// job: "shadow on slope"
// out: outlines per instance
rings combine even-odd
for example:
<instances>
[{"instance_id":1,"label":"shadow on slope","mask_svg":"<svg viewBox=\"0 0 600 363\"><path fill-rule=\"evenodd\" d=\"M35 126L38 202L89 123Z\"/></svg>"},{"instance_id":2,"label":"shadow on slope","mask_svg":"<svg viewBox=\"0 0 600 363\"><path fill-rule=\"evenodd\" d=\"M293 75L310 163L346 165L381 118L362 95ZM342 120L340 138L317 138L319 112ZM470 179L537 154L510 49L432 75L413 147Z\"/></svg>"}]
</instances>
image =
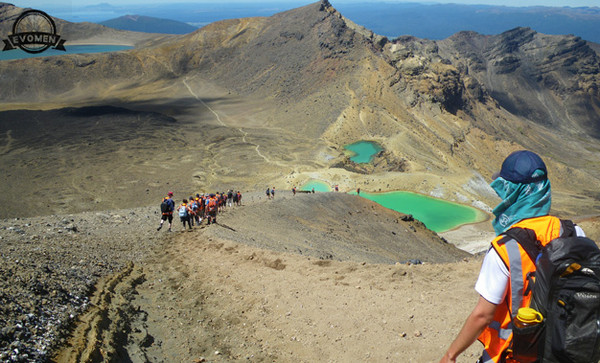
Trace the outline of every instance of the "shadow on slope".
<instances>
[{"instance_id":1,"label":"shadow on slope","mask_svg":"<svg viewBox=\"0 0 600 363\"><path fill-rule=\"evenodd\" d=\"M166 144L181 144L183 140L174 133L178 125L174 118L155 112L140 112L114 106L96 106L80 108L68 108L46 111L19 110L0 112L0 142L3 146L0 150L0 179L5 191L0 200L5 207L0 209L0 217L17 216L27 216L97 208L129 204L125 195L130 195L133 201L149 190L148 181L150 173L165 161L158 156L169 154L164 151ZM138 184L138 188L122 193L121 201L115 204L109 201L111 195L119 195L118 190L130 188ZM29 206L18 211L13 207L17 201L30 197Z\"/></svg>"}]
</instances>

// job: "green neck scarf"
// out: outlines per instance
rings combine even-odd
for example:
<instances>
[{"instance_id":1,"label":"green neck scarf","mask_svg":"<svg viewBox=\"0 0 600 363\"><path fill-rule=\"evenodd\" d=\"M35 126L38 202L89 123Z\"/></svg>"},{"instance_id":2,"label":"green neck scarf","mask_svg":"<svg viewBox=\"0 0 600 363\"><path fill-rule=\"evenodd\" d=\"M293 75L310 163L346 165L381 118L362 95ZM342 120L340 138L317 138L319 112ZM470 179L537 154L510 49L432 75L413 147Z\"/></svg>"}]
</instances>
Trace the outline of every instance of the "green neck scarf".
<instances>
[{"instance_id":1,"label":"green neck scarf","mask_svg":"<svg viewBox=\"0 0 600 363\"><path fill-rule=\"evenodd\" d=\"M497 235L499 235L507 230L514 224L524 219L548 215L551 205L551 192L550 181L546 179L527 184L513 183L498 176L490 185L502 200L500 204L494 208L493 213L496 217L492 222L493 227ZM533 177L543 175L543 171L537 170L533 173Z\"/></svg>"}]
</instances>

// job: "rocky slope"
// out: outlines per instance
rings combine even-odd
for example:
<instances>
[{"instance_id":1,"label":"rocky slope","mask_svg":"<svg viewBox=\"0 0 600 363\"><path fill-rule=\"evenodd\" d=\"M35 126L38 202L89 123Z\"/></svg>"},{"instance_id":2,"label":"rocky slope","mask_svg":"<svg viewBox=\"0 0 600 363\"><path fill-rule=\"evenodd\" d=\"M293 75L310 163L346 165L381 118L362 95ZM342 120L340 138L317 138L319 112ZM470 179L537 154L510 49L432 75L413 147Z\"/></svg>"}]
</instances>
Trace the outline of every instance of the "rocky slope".
<instances>
[{"instance_id":1,"label":"rocky slope","mask_svg":"<svg viewBox=\"0 0 600 363\"><path fill-rule=\"evenodd\" d=\"M293 253L320 261L355 261L359 263L392 263L412 261L430 263L458 261L471 255L445 242L419 222L356 196L330 193L291 196L291 192L280 192L275 200L265 200L256 195L246 195L244 205L226 211L220 216L218 225L195 227L194 231L184 232L176 218L172 233L155 231L159 218L157 207L76 214L51 215L46 217L5 219L0 222L0 254L1 258L0 319L3 327L0 332L0 358L4 361L42 361L50 356L57 346L61 346L78 321L98 325L93 328L97 335L92 344L122 345L128 338L126 334L119 343L120 329L129 333L135 314L119 305L129 302L116 300L125 293L131 301L134 296L121 289L129 285L129 291L146 280L139 274L150 256L161 256L169 250L176 235L183 234L185 238L200 241L216 239L249 245L257 251L269 250ZM91 356L102 356L107 354L97 350Z\"/></svg>"},{"instance_id":2,"label":"rocky slope","mask_svg":"<svg viewBox=\"0 0 600 363\"><path fill-rule=\"evenodd\" d=\"M0 222L0 254L2 263L0 267L1 282L0 291L2 329L0 333L0 360L14 362L45 361L57 345L64 342L70 328L79 314L90 307L90 297L96 283L103 278L121 272L128 264L140 262L161 239L155 232L156 214L147 208L139 208L135 210L119 210L72 215L67 214L25 219L5 219Z\"/></svg>"}]
</instances>

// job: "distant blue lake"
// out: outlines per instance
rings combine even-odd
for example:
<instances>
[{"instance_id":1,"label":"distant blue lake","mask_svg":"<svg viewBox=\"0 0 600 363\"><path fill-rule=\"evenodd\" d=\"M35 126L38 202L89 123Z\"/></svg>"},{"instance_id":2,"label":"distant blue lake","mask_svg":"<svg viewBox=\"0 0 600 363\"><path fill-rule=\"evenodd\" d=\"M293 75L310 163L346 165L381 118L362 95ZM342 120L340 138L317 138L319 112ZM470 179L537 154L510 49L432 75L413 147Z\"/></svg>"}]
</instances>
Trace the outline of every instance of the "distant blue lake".
<instances>
[{"instance_id":1,"label":"distant blue lake","mask_svg":"<svg viewBox=\"0 0 600 363\"><path fill-rule=\"evenodd\" d=\"M367 141L360 141L355 143L351 144L345 146L345 149L351 151L354 155L350 157L350 160L356 163L369 163L372 159L373 156L383 149L378 143Z\"/></svg>"},{"instance_id":2,"label":"distant blue lake","mask_svg":"<svg viewBox=\"0 0 600 363\"><path fill-rule=\"evenodd\" d=\"M69 45L67 41L65 44L66 51L61 51L50 48L43 52L35 54L31 54L19 49L7 51L0 51L0 60L9 60L39 57L44 57L68 54L98 53L105 52L112 52L131 49L135 48L131 46L115 45Z\"/></svg>"}]
</instances>

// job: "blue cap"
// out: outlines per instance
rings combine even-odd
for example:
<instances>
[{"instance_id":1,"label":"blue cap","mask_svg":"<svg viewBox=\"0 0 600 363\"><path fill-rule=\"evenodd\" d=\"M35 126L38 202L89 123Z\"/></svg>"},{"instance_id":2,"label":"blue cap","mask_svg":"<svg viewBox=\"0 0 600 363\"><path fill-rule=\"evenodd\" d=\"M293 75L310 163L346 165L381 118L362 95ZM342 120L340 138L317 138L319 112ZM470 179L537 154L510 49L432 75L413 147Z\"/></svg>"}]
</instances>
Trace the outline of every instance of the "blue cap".
<instances>
[{"instance_id":1,"label":"blue cap","mask_svg":"<svg viewBox=\"0 0 600 363\"><path fill-rule=\"evenodd\" d=\"M522 183L526 184L542 180L547 179L547 169L545 164L541 158L536 154L530 151L524 150L520 150L512 153L504 160L499 176L509 181L516 183ZM542 175L533 175L536 170L540 170L545 173Z\"/></svg>"}]
</instances>

